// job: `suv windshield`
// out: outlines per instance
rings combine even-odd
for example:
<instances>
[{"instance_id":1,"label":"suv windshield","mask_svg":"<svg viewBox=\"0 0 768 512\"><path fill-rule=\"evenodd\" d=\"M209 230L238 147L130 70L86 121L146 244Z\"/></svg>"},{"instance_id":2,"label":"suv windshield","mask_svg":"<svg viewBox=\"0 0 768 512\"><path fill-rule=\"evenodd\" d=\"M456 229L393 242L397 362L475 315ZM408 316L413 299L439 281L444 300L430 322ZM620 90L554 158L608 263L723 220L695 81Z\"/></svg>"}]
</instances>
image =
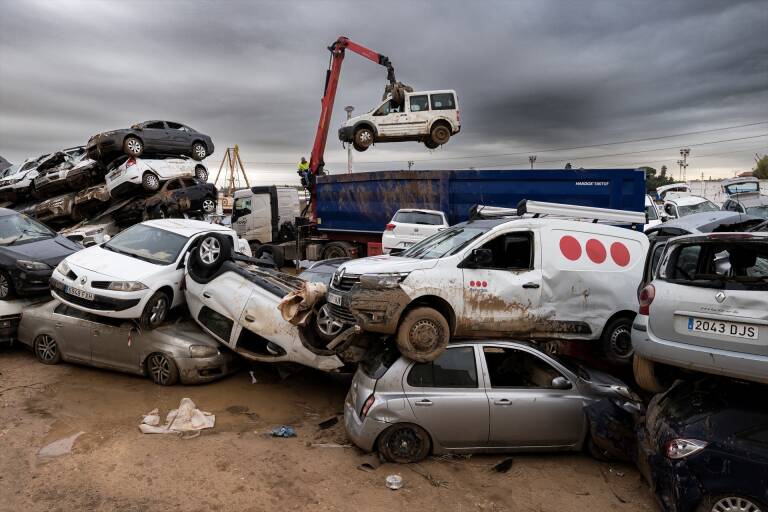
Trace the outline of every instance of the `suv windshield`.
<instances>
[{"instance_id":1,"label":"suv windshield","mask_svg":"<svg viewBox=\"0 0 768 512\"><path fill-rule=\"evenodd\" d=\"M422 241L403 252L398 256L419 259L433 259L440 258L452 255L461 250L473 240L487 232L491 228L483 227L458 226L440 232Z\"/></svg>"},{"instance_id":2,"label":"suv windshield","mask_svg":"<svg viewBox=\"0 0 768 512\"><path fill-rule=\"evenodd\" d=\"M15 213L7 215L0 216L0 245L5 246L30 242L43 239L56 237L55 233L43 225L33 220L22 214Z\"/></svg>"},{"instance_id":3,"label":"suv windshield","mask_svg":"<svg viewBox=\"0 0 768 512\"><path fill-rule=\"evenodd\" d=\"M141 224L132 227L117 235L102 247L108 250L160 265L168 265L175 261L189 238L165 230Z\"/></svg>"},{"instance_id":4,"label":"suv windshield","mask_svg":"<svg viewBox=\"0 0 768 512\"><path fill-rule=\"evenodd\" d=\"M678 210L681 217L697 213L712 211L718 211L720 210L715 204L710 201L705 201L694 205L678 206Z\"/></svg>"}]
</instances>

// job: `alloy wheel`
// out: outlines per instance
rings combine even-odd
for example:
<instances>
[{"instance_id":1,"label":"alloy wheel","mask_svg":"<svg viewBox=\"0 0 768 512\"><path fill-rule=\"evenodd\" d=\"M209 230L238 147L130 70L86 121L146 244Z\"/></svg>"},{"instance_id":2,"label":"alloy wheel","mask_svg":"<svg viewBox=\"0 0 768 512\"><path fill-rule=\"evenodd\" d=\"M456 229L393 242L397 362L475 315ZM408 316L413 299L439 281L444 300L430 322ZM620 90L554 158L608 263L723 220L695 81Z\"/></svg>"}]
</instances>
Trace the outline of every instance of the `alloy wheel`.
<instances>
[{"instance_id":1,"label":"alloy wheel","mask_svg":"<svg viewBox=\"0 0 768 512\"><path fill-rule=\"evenodd\" d=\"M164 385L169 382L172 372L170 364L166 356L161 354L152 354L147 364L149 372L154 382Z\"/></svg>"},{"instance_id":2,"label":"alloy wheel","mask_svg":"<svg viewBox=\"0 0 768 512\"><path fill-rule=\"evenodd\" d=\"M712 507L711 512L761 512L760 507L748 499L740 497L725 497L716 502Z\"/></svg>"},{"instance_id":3,"label":"alloy wheel","mask_svg":"<svg viewBox=\"0 0 768 512\"><path fill-rule=\"evenodd\" d=\"M149 190L157 190L159 187L159 179L155 176L153 174L149 174L144 178L144 182L146 186Z\"/></svg>"},{"instance_id":4,"label":"alloy wheel","mask_svg":"<svg viewBox=\"0 0 768 512\"><path fill-rule=\"evenodd\" d=\"M10 284L8 278L4 273L0 273L0 299L4 299L4 298L8 297L10 290Z\"/></svg>"},{"instance_id":5,"label":"alloy wheel","mask_svg":"<svg viewBox=\"0 0 768 512\"><path fill-rule=\"evenodd\" d=\"M140 142L136 139L131 138L126 142L126 146L131 153L134 154L139 154L141 151L142 147Z\"/></svg>"},{"instance_id":6,"label":"alloy wheel","mask_svg":"<svg viewBox=\"0 0 768 512\"><path fill-rule=\"evenodd\" d=\"M165 296L160 296L152 307L151 310L150 318L149 318L152 325L158 325L164 320L167 310L167 300Z\"/></svg>"},{"instance_id":7,"label":"alloy wheel","mask_svg":"<svg viewBox=\"0 0 768 512\"><path fill-rule=\"evenodd\" d=\"M208 237L201 243L200 250L200 257L203 262L207 264L213 264L217 260L221 250L220 244L216 238Z\"/></svg>"},{"instance_id":8,"label":"alloy wheel","mask_svg":"<svg viewBox=\"0 0 768 512\"><path fill-rule=\"evenodd\" d=\"M323 335L330 337L335 337L342 331L344 324L334 319L330 313L330 306L326 303L318 310L316 318L317 327Z\"/></svg>"},{"instance_id":9,"label":"alloy wheel","mask_svg":"<svg viewBox=\"0 0 768 512\"><path fill-rule=\"evenodd\" d=\"M209 199L205 199L202 204L202 205L204 212L208 213L212 213L215 209L215 204L213 200Z\"/></svg>"},{"instance_id":10,"label":"alloy wheel","mask_svg":"<svg viewBox=\"0 0 768 512\"><path fill-rule=\"evenodd\" d=\"M200 144L196 144L194 148L195 154L195 155L201 159L205 158L206 154L206 149Z\"/></svg>"},{"instance_id":11,"label":"alloy wheel","mask_svg":"<svg viewBox=\"0 0 768 512\"><path fill-rule=\"evenodd\" d=\"M48 335L39 336L35 345L35 350L38 357L41 361L48 362L52 362L56 360L58 353L58 347L54 339Z\"/></svg>"}]
</instances>

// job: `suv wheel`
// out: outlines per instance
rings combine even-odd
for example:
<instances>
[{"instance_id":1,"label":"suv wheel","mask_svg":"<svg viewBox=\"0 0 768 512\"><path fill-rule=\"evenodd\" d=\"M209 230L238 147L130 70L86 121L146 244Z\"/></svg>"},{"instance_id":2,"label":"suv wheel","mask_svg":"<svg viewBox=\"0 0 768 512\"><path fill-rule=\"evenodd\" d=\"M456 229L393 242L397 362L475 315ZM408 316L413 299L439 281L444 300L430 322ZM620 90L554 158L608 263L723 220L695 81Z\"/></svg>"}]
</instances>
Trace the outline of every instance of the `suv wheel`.
<instances>
[{"instance_id":1,"label":"suv wheel","mask_svg":"<svg viewBox=\"0 0 768 512\"><path fill-rule=\"evenodd\" d=\"M429 454L431 443L428 433L418 425L407 423L393 425L383 432L378 441L378 451L386 460L397 463L414 463L424 459Z\"/></svg>"},{"instance_id":2,"label":"suv wheel","mask_svg":"<svg viewBox=\"0 0 768 512\"><path fill-rule=\"evenodd\" d=\"M417 307L406 314L399 327L396 336L396 343L401 354L417 362L430 362L440 356L447 346L450 338L450 330L448 322L441 313L430 307Z\"/></svg>"},{"instance_id":3,"label":"suv wheel","mask_svg":"<svg viewBox=\"0 0 768 512\"><path fill-rule=\"evenodd\" d=\"M137 157L142 154L144 149L142 141L138 138L133 136L127 136L123 143L123 149L124 153L132 157Z\"/></svg>"},{"instance_id":4,"label":"suv wheel","mask_svg":"<svg viewBox=\"0 0 768 512\"><path fill-rule=\"evenodd\" d=\"M195 169L195 176L198 181L202 183L203 183L207 182L208 178L208 173L207 169L203 166L202 165L198 165Z\"/></svg>"},{"instance_id":5,"label":"suv wheel","mask_svg":"<svg viewBox=\"0 0 768 512\"><path fill-rule=\"evenodd\" d=\"M150 172L146 172L142 178L142 185L144 189L150 192L156 192L160 187L160 181L158 177L154 174Z\"/></svg>"},{"instance_id":6,"label":"suv wheel","mask_svg":"<svg viewBox=\"0 0 768 512\"><path fill-rule=\"evenodd\" d=\"M216 208L216 203L214 199L209 197L207 197L203 200L202 205L202 209L205 213L210 214L215 212Z\"/></svg>"},{"instance_id":7,"label":"suv wheel","mask_svg":"<svg viewBox=\"0 0 768 512\"><path fill-rule=\"evenodd\" d=\"M374 136L373 132L370 128L366 127L360 127L355 131L354 138L354 148L358 151L365 151L372 145L374 140Z\"/></svg>"},{"instance_id":8,"label":"suv wheel","mask_svg":"<svg viewBox=\"0 0 768 512\"><path fill-rule=\"evenodd\" d=\"M193 159L200 161L204 159L207 155L207 150L204 144L200 142L197 142L192 145L191 151Z\"/></svg>"},{"instance_id":9,"label":"suv wheel","mask_svg":"<svg viewBox=\"0 0 768 512\"><path fill-rule=\"evenodd\" d=\"M432 142L437 145L442 145L448 142L450 138L451 134L450 129L446 125L441 123L434 126L432 128L430 135Z\"/></svg>"},{"instance_id":10,"label":"suv wheel","mask_svg":"<svg viewBox=\"0 0 768 512\"><path fill-rule=\"evenodd\" d=\"M140 324L143 329L150 330L155 328L161 325L167 316L170 309L170 300L166 293L157 290L150 298L145 306L140 319Z\"/></svg>"}]
</instances>

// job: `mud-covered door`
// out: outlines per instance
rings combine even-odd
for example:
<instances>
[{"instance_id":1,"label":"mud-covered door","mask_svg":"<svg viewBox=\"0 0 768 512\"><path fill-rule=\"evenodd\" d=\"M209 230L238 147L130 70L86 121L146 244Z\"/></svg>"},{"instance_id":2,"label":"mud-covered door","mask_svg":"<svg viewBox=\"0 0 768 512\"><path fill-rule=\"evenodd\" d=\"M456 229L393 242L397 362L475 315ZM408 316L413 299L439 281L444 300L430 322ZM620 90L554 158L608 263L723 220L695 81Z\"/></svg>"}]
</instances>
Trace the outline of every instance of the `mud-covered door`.
<instances>
[{"instance_id":1,"label":"mud-covered door","mask_svg":"<svg viewBox=\"0 0 768 512\"><path fill-rule=\"evenodd\" d=\"M534 330L539 319L537 315L540 306L542 285L542 272L537 254L535 233L528 231L518 231L500 235L472 251L462 264L464 309L461 313L461 319L458 323L459 335L485 334L528 335Z\"/></svg>"},{"instance_id":2,"label":"mud-covered door","mask_svg":"<svg viewBox=\"0 0 768 512\"><path fill-rule=\"evenodd\" d=\"M391 100L380 106L373 115L379 135L385 137L393 137L403 135L406 127L407 115L402 105L397 104Z\"/></svg>"},{"instance_id":3,"label":"mud-covered door","mask_svg":"<svg viewBox=\"0 0 768 512\"><path fill-rule=\"evenodd\" d=\"M417 95L409 95L407 105L407 118L402 122L406 123L403 126L405 135L423 135L427 134L428 128L431 118L431 114L429 108L429 104L428 95L424 94Z\"/></svg>"},{"instance_id":4,"label":"mud-covered door","mask_svg":"<svg viewBox=\"0 0 768 512\"><path fill-rule=\"evenodd\" d=\"M243 278L233 272L225 272L219 277L207 284L200 295L202 307L198 315L198 321L219 340L234 348L240 329L238 322L251 294L251 287L244 283Z\"/></svg>"}]
</instances>

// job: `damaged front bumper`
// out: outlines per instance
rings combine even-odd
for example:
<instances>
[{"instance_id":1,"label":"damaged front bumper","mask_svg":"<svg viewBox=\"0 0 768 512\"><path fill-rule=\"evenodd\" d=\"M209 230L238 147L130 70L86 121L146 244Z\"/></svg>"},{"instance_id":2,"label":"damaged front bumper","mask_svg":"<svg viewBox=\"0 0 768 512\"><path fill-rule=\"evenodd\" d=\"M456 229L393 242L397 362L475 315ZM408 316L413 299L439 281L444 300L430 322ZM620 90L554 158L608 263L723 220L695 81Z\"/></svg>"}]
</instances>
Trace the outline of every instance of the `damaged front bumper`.
<instances>
[{"instance_id":1,"label":"damaged front bumper","mask_svg":"<svg viewBox=\"0 0 768 512\"><path fill-rule=\"evenodd\" d=\"M345 292L332 288L328 291L327 300L331 313L334 318L347 324L358 324L363 331L384 334L392 334L396 332L401 315L411 299L400 286L385 289L365 288L356 284L350 291Z\"/></svg>"},{"instance_id":2,"label":"damaged front bumper","mask_svg":"<svg viewBox=\"0 0 768 512\"><path fill-rule=\"evenodd\" d=\"M239 367L234 357L228 353L221 353L213 357L203 358L175 358L174 361L178 367L180 380L184 384L199 384L213 381L223 377L232 373Z\"/></svg>"}]
</instances>

